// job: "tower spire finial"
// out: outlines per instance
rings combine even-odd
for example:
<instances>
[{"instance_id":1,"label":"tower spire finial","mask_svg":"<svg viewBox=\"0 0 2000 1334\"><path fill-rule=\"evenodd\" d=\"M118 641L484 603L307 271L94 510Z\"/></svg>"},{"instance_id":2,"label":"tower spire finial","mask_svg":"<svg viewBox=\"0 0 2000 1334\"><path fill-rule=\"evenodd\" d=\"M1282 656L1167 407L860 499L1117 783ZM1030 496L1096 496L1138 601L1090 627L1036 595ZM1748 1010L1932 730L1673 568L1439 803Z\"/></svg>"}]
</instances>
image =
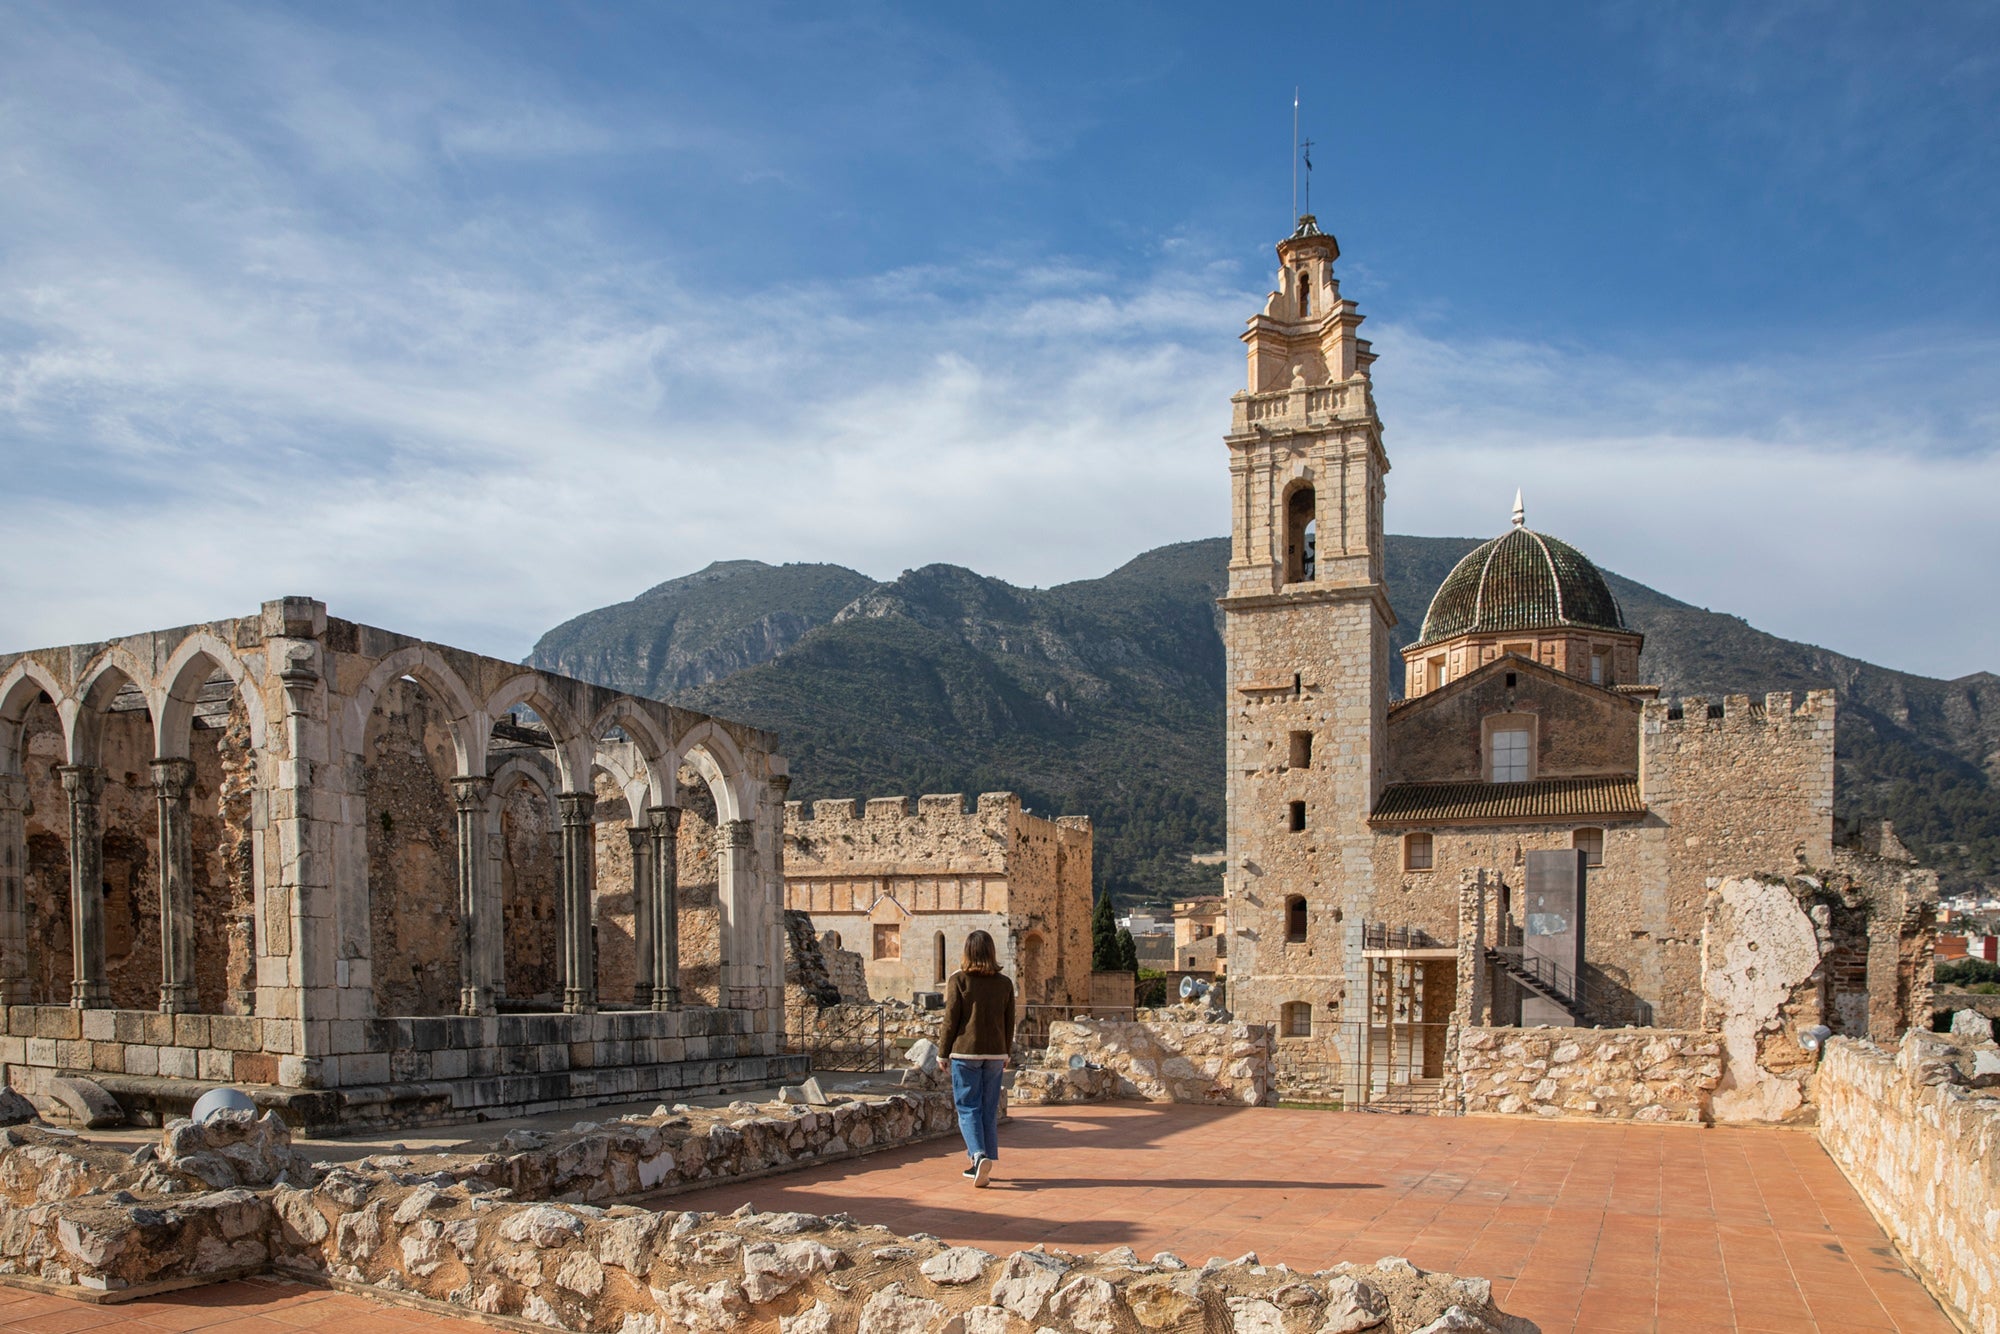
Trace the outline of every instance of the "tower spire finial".
<instances>
[{"instance_id":1,"label":"tower spire finial","mask_svg":"<svg viewBox=\"0 0 2000 1334\"><path fill-rule=\"evenodd\" d=\"M1512 513L1512 523L1515 528L1524 527L1524 509L1522 492L1518 487Z\"/></svg>"}]
</instances>

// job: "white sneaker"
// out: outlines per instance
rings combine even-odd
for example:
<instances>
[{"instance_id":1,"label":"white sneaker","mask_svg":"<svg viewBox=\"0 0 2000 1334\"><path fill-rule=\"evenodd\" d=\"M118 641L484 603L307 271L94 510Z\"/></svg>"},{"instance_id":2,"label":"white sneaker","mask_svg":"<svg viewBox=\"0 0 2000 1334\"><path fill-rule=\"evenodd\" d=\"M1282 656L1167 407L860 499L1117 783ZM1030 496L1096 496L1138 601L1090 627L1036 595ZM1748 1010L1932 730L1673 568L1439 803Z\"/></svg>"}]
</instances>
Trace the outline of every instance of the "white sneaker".
<instances>
[{"instance_id":1,"label":"white sneaker","mask_svg":"<svg viewBox=\"0 0 2000 1334\"><path fill-rule=\"evenodd\" d=\"M974 1179L974 1186L984 1188L990 1181L995 1161L989 1158L981 1157L976 1164Z\"/></svg>"}]
</instances>

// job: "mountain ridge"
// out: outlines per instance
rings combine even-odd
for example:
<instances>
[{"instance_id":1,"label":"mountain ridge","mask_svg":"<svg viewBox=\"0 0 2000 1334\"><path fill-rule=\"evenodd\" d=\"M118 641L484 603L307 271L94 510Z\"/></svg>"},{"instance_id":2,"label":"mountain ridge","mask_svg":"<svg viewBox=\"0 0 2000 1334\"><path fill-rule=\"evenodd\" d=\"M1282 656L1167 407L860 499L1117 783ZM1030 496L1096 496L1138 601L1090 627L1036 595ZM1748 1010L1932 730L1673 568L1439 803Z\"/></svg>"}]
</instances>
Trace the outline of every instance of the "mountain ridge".
<instances>
[{"instance_id":1,"label":"mountain ridge","mask_svg":"<svg viewBox=\"0 0 2000 1334\"><path fill-rule=\"evenodd\" d=\"M1150 549L1100 577L1033 590L941 562L880 581L838 565L725 561L656 585L629 601L570 618L538 639L529 663L771 728L783 735L798 799L1007 788L1040 810L1093 815L1098 829L1098 883L1128 902L1215 890L1220 872L1187 859L1222 844L1223 660L1217 599L1226 587L1227 538L1206 538ZM1985 671L1945 682L1778 637L1606 570L1629 623L1647 635L1640 671L1669 695L1750 693L1832 687L1840 692L1838 814L1849 820L1888 818L1955 884L2000 878L2000 676ZM1415 639L1432 592L1477 539L1389 536L1385 556L1397 650ZM1401 693L1402 660L1392 655L1392 688Z\"/></svg>"}]
</instances>

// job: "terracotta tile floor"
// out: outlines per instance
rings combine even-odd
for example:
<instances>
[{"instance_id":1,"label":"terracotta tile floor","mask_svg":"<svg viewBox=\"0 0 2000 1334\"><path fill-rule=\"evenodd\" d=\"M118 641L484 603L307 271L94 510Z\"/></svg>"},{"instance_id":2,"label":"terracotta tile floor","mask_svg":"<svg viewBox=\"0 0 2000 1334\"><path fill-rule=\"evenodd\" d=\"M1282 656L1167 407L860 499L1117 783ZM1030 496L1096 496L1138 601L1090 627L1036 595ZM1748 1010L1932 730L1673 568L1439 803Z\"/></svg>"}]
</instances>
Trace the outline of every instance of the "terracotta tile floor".
<instances>
[{"instance_id":1,"label":"terracotta tile floor","mask_svg":"<svg viewBox=\"0 0 2000 1334\"><path fill-rule=\"evenodd\" d=\"M1240 1110L1126 1106L1023 1109L1003 1131L1002 1177L983 1193L966 1184L955 1139L674 1198L665 1207L729 1210L749 1200L761 1208L853 1213L858 1219L1004 1251L1039 1241L1083 1252L1130 1244L1143 1255L1170 1248L1193 1262L1248 1251L1304 1269L1398 1253L1425 1267L1490 1278L1505 1309L1536 1321L1547 1334L1912 1331L1952 1334L1953 1327L1902 1263L1855 1194L1809 1134L1791 1131L1697 1130L1486 1119L1454 1120L1268 1109ZM335 1327L343 1334L471 1334L488 1326L262 1278L100 1307L0 1287L0 1330L53 1334L92 1331L288 1334Z\"/></svg>"},{"instance_id":2,"label":"terracotta tile floor","mask_svg":"<svg viewBox=\"0 0 2000 1334\"><path fill-rule=\"evenodd\" d=\"M1447 1119L1268 1109L1117 1106L1023 1109L1002 1132L1001 1176L987 1191L971 1189L956 1139L674 1198L667 1208L730 1210L749 1200L760 1208L851 1213L859 1220L1004 1251L1039 1242L1085 1252L1129 1244L1143 1256L1169 1248L1192 1262L1250 1252L1306 1270L1400 1254L1422 1267L1491 1278L1504 1309L1538 1322L1546 1334L1904 1331L1951 1334L1954 1327L1900 1260L1855 1193L1809 1133L1779 1130L1706 1130L1476 1118Z\"/></svg>"},{"instance_id":3,"label":"terracotta tile floor","mask_svg":"<svg viewBox=\"0 0 2000 1334\"><path fill-rule=\"evenodd\" d=\"M0 1286L0 1330L30 1334L146 1334L306 1334L310 1331L337 1331L341 1334L493 1334L491 1325L399 1307L356 1296L270 1278L257 1278L190 1289L124 1304L97 1305Z\"/></svg>"}]
</instances>

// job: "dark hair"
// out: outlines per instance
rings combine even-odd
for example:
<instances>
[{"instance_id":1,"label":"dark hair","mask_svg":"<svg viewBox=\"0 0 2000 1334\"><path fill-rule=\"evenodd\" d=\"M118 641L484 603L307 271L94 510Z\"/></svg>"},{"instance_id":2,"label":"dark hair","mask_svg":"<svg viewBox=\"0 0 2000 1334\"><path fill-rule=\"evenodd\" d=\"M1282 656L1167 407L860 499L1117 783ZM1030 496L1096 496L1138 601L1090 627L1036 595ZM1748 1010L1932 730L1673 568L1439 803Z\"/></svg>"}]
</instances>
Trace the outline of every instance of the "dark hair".
<instances>
[{"instance_id":1,"label":"dark hair","mask_svg":"<svg viewBox=\"0 0 2000 1334\"><path fill-rule=\"evenodd\" d=\"M961 967L964 972L975 974L998 974L1000 970L995 944L990 934L983 930L973 930L966 938L963 950Z\"/></svg>"}]
</instances>

